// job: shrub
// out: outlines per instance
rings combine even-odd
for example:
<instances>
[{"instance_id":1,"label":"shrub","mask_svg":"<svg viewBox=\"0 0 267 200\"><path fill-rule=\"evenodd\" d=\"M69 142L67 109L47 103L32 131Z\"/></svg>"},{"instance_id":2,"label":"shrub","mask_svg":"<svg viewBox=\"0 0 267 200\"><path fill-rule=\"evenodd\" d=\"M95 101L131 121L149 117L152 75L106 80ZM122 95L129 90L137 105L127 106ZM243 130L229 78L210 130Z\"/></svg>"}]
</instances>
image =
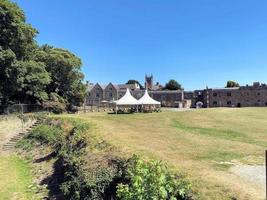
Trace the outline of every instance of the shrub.
<instances>
[{"instance_id":1,"label":"shrub","mask_svg":"<svg viewBox=\"0 0 267 200\"><path fill-rule=\"evenodd\" d=\"M128 164L127 171L127 175L126 179L130 182L123 184L124 183L117 185L117 197L122 200L148 200L155 199L163 200L167 199L172 200L179 199L181 200L190 199L189 195L190 189L190 184L183 179L171 174L167 169L165 165L158 161L152 161L146 162L142 160L137 156L133 156L130 160Z\"/></svg>"},{"instance_id":2,"label":"shrub","mask_svg":"<svg viewBox=\"0 0 267 200\"><path fill-rule=\"evenodd\" d=\"M60 127L42 124L40 125L39 125L35 128L31 130L31 131L28 135L18 142L16 146L25 150L31 150L35 145L40 144L48 144L53 146L57 146L60 142L61 135L63 134L63 130Z\"/></svg>"},{"instance_id":3,"label":"shrub","mask_svg":"<svg viewBox=\"0 0 267 200\"><path fill-rule=\"evenodd\" d=\"M43 144L50 144L52 145L56 143L61 134L63 134L63 130L60 127L47 125L43 124L41 124L32 130L31 132L26 138L35 140Z\"/></svg>"},{"instance_id":4,"label":"shrub","mask_svg":"<svg viewBox=\"0 0 267 200\"><path fill-rule=\"evenodd\" d=\"M64 179L60 186L61 190L67 199L75 200L84 199L82 200L90 199L94 199L98 200L103 199L111 199L115 198L116 192L116 188L117 184L121 182L123 176L124 164L124 160L115 158L100 157L104 155L99 155L89 154L93 157L98 157L100 160L97 161L92 158L87 158L90 160L87 162L98 162L96 163L88 164L85 159L85 147L87 146L87 142L83 136L81 131L86 127L82 123L78 125L76 121L75 123L77 125L69 134L66 139L65 143L61 147L59 152L60 158L62 162L62 168L64 176ZM102 161L105 159L104 163L101 163L100 159Z\"/></svg>"},{"instance_id":5,"label":"shrub","mask_svg":"<svg viewBox=\"0 0 267 200\"><path fill-rule=\"evenodd\" d=\"M60 114L66 111L66 107L65 103L63 103L56 101L47 101L43 103L43 107L49 112L52 112L56 114Z\"/></svg>"}]
</instances>

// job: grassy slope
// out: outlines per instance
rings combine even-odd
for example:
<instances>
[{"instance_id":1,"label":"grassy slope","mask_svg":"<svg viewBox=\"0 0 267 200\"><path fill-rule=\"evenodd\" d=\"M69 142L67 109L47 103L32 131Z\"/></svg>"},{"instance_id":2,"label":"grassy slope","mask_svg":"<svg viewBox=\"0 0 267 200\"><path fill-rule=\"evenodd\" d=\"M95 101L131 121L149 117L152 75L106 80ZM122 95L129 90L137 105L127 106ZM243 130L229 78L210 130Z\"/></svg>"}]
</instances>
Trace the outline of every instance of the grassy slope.
<instances>
[{"instance_id":1,"label":"grassy slope","mask_svg":"<svg viewBox=\"0 0 267 200\"><path fill-rule=\"evenodd\" d=\"M14 155L10 156L2 155L4 156L0 156L0 199L11 199L9 200L15 199L26 200L33 199L34 194L32 190L31 191L32 182L32 178L30 170L28 164L17 156Z\"/></svg>"},{"instance_id":2,"label":"grassy slope","mask_svg":"<svg viewBox=\"0 0 267 200\"><path fill-rule=\"evenodd\" d=\"M22 200L37 199L34 197L34 193L30 186L32 186L32 177L30 168L28 163L27 163L16 155L7 154L3 154L0 148L0 199L17 200L17 199ZM8 134L13 134L21 129L21 122L16 116L10 116L6 118L1 118L0 123L0 141L4 141L8 136Z\"/></svg>"},{"instance_id":3,"label":"grassy slope","mask_svg":"<svg viewBox=\"0 0 267 200\"><path fill-rule=\"evenodd\" d=\"M124 153L128 153L137 152L150 157L155 157L167 161L174 169L178 169L187 173L193 182L195 190L200 193L199 199L231 199L236 196L239 199L263 199L264 191L259 187L251 184L228 172L228 168L232 165L227 162L254 164L262 164L264 161L264 151L267 146L267 108L243 108L241 109L211 109L183 112L166 112L150 114L118 115L108 115L104 113L95 113L76 115L79 118L83 118L96 125L95 131L100 134L107 140L113 144L121 148Z\"/></svg>"}]
</instances>

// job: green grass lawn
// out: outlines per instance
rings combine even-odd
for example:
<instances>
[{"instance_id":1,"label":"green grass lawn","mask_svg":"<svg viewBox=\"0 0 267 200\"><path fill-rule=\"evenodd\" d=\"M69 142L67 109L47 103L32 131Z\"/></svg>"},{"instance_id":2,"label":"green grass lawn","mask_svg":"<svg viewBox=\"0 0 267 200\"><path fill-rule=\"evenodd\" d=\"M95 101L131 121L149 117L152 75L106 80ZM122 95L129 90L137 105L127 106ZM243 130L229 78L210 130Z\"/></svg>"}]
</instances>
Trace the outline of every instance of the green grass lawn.
<instances>
[{"instance_id":1,"label":"green grass lawn","mask_svg":"<svg viewBox=\"0 0 267 200\"><path fill-rule=\"evenodd\" d=\"M0 199L7 200L26 200L35 199L34 194L32 182L32 177L30 168L28 164L23 160L17 156L15 155L1 155L0 158Z\"/></svg>"},{"instance_id":2,"label":"green grass lawn","mask_svg":"<svg viewBox=\"0 0 267 200\"><path fill-rule=\"evenodd\" d=\"M3 149L0 149L0 200L29 200L38 198L34 194L33 179L30 167L28 163L17 155L15 154L8 154L1 151ZM6 139L11 136L15 133L21 130L21 121L15 116L10 116L6 117L0 117L0 143L4 144ZM1 144L0 148L2 148Z\"/></svg>"},{"instance_id":3,"label":"green grass lawn","mask_svg":"<svg viewBox=\"0 0 267 200\"><path fill-rule=\"evenodd\" d=\"M93 113L65 116L72 117L81 118L86 120L93 125L95 133L99 134L107 141L121 149L121 153L125 155L134 153L138 153L146 157L150 157L160 159L166 162L175 170L179 170L187 174L193 184L194 189L198 194L199 199L264 199L264 192L262 188L254 184L245 181L241 178L233 174L229 170L230 167L237 164L264 164L264 152L267 146L267 108L243 108L239 109L223 108L217 109L206 109L182 112L167 112L147 114L117 115L111 115L104 113Z\"/></svg>"}]
</instances>

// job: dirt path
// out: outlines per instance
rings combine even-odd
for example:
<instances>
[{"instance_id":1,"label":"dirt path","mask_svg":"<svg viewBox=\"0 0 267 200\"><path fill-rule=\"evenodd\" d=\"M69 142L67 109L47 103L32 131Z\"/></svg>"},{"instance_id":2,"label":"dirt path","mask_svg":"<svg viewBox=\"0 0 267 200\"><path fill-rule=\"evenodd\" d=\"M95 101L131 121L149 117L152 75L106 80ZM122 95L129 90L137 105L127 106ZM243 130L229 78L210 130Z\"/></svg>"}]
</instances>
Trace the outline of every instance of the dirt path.
<instances>
[{"instance_id":1,"label":"dirt path","mask_svg":"<svg viewBox=\"0 0 267 200\"><path fill-rule=\"evenodd\" d=\"M238 165L231 168L230 171L240 177L246 181L250 182L257 185L265 190L266 177L265 166L261 165Z\"/></svg>"}]
</instances>

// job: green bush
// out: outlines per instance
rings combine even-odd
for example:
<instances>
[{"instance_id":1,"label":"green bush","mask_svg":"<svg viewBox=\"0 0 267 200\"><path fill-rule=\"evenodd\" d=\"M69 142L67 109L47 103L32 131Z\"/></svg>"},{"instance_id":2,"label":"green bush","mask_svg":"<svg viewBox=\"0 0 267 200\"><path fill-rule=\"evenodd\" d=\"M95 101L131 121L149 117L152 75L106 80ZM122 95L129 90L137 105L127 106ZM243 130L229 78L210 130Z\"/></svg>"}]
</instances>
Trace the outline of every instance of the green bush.
<instances>
[{"instance_id":1,"label":"green bush","mask_svg":"<svg viewBox=\"0 0 267 200\"><path fill-rule=\"evenodd\" d=\"M48 144L52 146L58 146L60 142L61 136L63 133L63 129L57 126L42 124L40 126L39 124L36 128L32 129L30 133L25 137L17 143L16 147L21 148L25 150L29 150L33 149L34 146L38 144Z\"/></svg>"},{"instance_id":2,"label":"green bush","mask_svg":"<svg viewBox=\"0 0 267 200\"><path fill-rule=\"evenodd\" d=\"M122 200L174 200L178 199L181 200L190 199L189 194L191 185L187 182L186 182L184 178L180 178L168 172L165 165L158 161L152 161L146 162L142 160L137 156L133 156L130 160L127 167L127 175L125 178L129 180L129 182L124 184L122 183L117 186L117 197Z\"/></svg>"},{"instance_id":3,"label":"green bush","mask_svg":"<svg viewBox=\"0 0 267 200\"><path fill-rule=\"evenodd\" d=\"M47 102L43 102L43 107L49 112L53 112L55 114L60 114L66 111L66 104L58 101L45 101Z\"/></svg>"},{"instance_id":4,"label":"green bush","mask_svg":"<svg viewBox=\"0 0 267 200\"><path fill-rule=\"evenodd\" d=\"M61 127L54 126L42 124L33 129L32 130L28 136L25 138L30 139L32 139L37 141L41 143L42 144L51 144L51 145L55 144L58 140L61 134L63 134L63 129L59 128Z\"/></svg>"}]
</instances>

